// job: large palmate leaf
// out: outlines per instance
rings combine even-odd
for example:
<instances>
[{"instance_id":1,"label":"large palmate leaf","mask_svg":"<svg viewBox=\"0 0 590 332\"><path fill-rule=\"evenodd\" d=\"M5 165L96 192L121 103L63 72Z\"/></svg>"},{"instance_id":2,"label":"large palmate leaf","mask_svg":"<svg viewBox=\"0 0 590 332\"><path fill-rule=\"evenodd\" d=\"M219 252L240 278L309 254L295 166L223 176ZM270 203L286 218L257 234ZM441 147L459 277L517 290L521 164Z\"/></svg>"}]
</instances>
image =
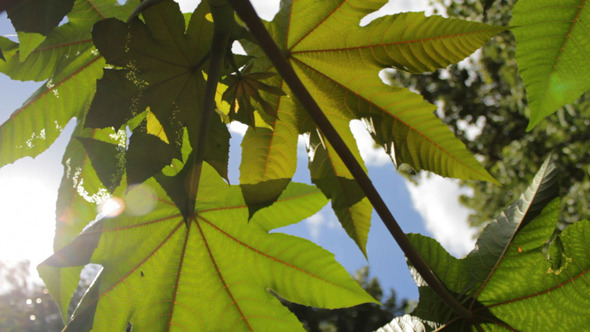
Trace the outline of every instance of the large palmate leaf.
<instances>
[{"instance_id":1,"label":"large palmate leaf","mask_svg":"<svg viewBox=\"0 0 590 332\"><path fill-rule=\"evenodd\" d=\"M568 228L548 246L557 226L559 210L555 187L555 167L547 161L536 176L531 185L518 201L506 209L502 215L485 228L473 251L464 259L453 258L435 240L419 235L412 235L410 239L433 270L456 297L474 316L472 320L464 319L453 312L417 276L417 282L420 287L420 303L412 314L427 322L433 322L439 325L439 329L470 331L477 326L486 330L501 330L506 327L524 331L535 330L576 330L589 324L590 284L584 278L590 267L590 261L587 257L590 223L584 221Z\"/></svg>"},{"instance_id":2,"label":"large palmate leaf","mask_svg":"<svg viewBox=\"0 0 590 332\"><path fill-rule=\"evenodd\" d=\"M517 43L517 51L516 56L520 74L523 79L527 92L530 108L530 122L528 127L529 131L544 118L555 111L560 107L576 100L579 96L590 88L590 35L586 23L590 18L590 8L585 0L553 0L540 2L532 0L523 0L516 3L513 9L513 30Z\"/></svg>"},{"instance_id":3,"label":"large palmate leaf","mask_svg":"<svg viewBox=\"0 0 590 332\"><path fill-rule=\"evenodd\" d=\"M476 317L473 322L485 330L496 331L504 331L507 326L519 331L566 331L584 330L590 323L590 284L587 280L587 274L590 268L590 261L587 254L590 241L590 222L585 220L568 227L551 245L548 256L545 252L545 247L558 222L559 203L556 199L540 215L518 233L503 255L501 260L493 271L489 271L491 277L481 287L478 301L470 308ZM448 255L444 249L432 239L414 237L413 241L420 244L423 250L429 250L429 260L440 259L445 268L437 271L446 281L451 290L459 292L461 286L469 286L469 274L472 270L464 260L457 260ZM425 304L420 306L414 314L428 321L435 321L439 323L439 329L470 331L472 326L466 320L452 316L448 312L428 289L423 288L420 292Z\"/></svg>"},{"instance_id":4,"label":"large palmate leaf","mask_svg":"<svg viewBox=\"0 0 590 332\"><path fill-rule=\"evenodd\" d=\"M90 326L96 331L124 330L128 322L139 331L160 331L180 327L190 331L209 330L237 331L242 330L262 330L270 324L277 330L294 330L301 329L294 315L281 305L273 293L291 301L315 306L332 308L373 301L334 259L331 254L305 240L278 233L268 234L269 230L296 222L317 212L327 201L318 190L303 184L291 184L277 202L248 221L248 212L239 187L226 185L211 167L204 167L195 215L188 224L154 181L149 180L142 185L151 187L152 195L142 196L153 203L153 207L140 215L124 214L115 218L98 221L67 247L47 260L42 266L52 269L88 262L102 264L103 270L82 302L68 328L75 331L86 330ZM79 250L89 246L97 250ZM123 196L124 188L118 194Z\"/></svg>"},{"instance_id":5,"label":"large palmate leaf","mask_svg":"<svg viewBox=\"0 0 590 332\"><path fill-rule=\"evenodd\" d=\"M435 106L427 103L421 97L405 89L384 85L378 75L380 69L394 67L415 72L421 72L443 67L464 58L503 28L470 22L425 16L418 13L406 13L378 19L363 27L359 26L360 19L379 8L387 1L352 1L334 0L321 2L300 0L282 2L280 11L267 28L329 119L343 137L349 148L360 159L354 138L350 133L349 124L352 119L365 119L376 142L383 145L398 164L408 164L416 169L430 170L445 176L494 181L462 144L434 114ZM294 172L296 135L316 130L307 122L305 111L288 96L281 97L265 95L274 105L278 119L272 125L274 131L250 130L243 143L242 169L251 170L239 180L249 188L267 188L267 205L278 196ZM352 176L331 148L320 139L310 145L310 155L322 159L310 160L312 179L333 202L334 209L349 234L363 250L366 242L371 207L358 186L353 184ZM254 64L257 71L273 70L269 61L255 46L246 45L248 53L257 57ZM286 91L283 81L277 79L274 84ZM255 190L244 190L248 202Z\"/></svg>"},{"instance_id":6,"label":"large palmate leaf","mask_svg":"<svg viewBox=\"0 0 590 332\"><path fill-rule=\"evenodd\" d=\"M285 39L290 58L296 69L324 109L330 119L338 117L345 119L356 118L368 119L373 136L391 152L391 144L395 150L395 159L398 164L406 163L415 168L433 171L441 175L466 179L493 180L452 134L432 113L435 108L407 90L383 85L378 76L379 70L391 66L416 72L431 70L448 65L468 55L503 28L456 20L449 20L434 16L429 18L419 13L406 13L380 18L363 27L357 25L361 18L376 8L379 2L332 1L330 6L305 4L302 0L292 3L291 22L302 22L304 16L307 22L318 22L313 25L309 23L305 29L291 29Z\"/></svg>"},{"instance_id":7,"label":"large palmate leaf","mask_svg":"<svg viewBox=\"0 0 590 332\"><path fill-rule=\"evenodd\" d=\"M52 144L72 117L83 117L95 92L96 81L102 74L104 61L93 46L90 31L93 23L106 17L126 17L136 1L130 1L126 6L120 6L116 0L105 0L83 1L75 1L74 7L68 15L68 23L53 29L42 42L32 50L29 39L19 45L0 36L0 46L7 61L0 61L0 71L15 79L40 81L47 80L0 128L0 165L10 163L25 156L36 156ZM23 38L30 38L31 34L18 34ZM21 56L22 53L30 53L26 56Z\"/></svg>"},{"instance_id":8,"label":"large palmate leaf","mask_svg":"<svg viewBox=\"0 0 590 332\"><path fill-rule=\"evenodd\" d=\"M205 1L199 6L185 29L185 20L176 3L172 1L165 1L147 8L142 13L145 23L137 17L126 23L116 19L103 20L95 25L93 31L93 39L99 51L109 64L119 67L115 69L106 69L104 76L97 84L97 92L86 118L86 126L94 128L114 127L119 128L128 121L149 108L163 127L171 152L159 154L167 157L162 159L144 159L144 168L151 168L153 173L145 172L147 177L153 175L169 162L174 151L180 152L185 127L188 131L191 145L196 146L206 81L203 73L209 58L213 25L207 18L209 11ZM227 167L229 148L229 133L225 125L218 118L212 121L205 160L215 167L222 176L227 177ZM140 153L146 145L134 148L138 141L130 142L129 154L132 150ZM144 176L132 179L128 173L128 181L143 182ZM166 149L163 145L158 151ZM140 159L139 154L133 154Z\"/></svg>"}]
</instances>

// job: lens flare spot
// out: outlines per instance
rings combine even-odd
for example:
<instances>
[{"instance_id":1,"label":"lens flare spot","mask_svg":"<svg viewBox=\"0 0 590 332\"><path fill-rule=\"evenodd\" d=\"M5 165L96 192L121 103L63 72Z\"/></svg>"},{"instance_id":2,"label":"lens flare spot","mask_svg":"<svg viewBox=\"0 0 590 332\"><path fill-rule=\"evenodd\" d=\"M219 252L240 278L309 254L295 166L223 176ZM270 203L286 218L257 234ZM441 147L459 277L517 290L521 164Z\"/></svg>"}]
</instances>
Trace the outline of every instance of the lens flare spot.
<instances>
[{"instance_id":1,"label":"lens flare spot","mask_svg":"<svg viewBox=\"0 0 590 332\"><path fill-rule=\"evenodd\" d=\"M128 192L125 200L126 208L126 213L136 216L146 215L147 214L154 210L156 203L156 193L152 188L144 184L133 186Z\"/></svg>"},{"instance_id":2,"label":"lens flare spot","mask_svg":"<svg viewBox=\"0 0 590 332\"><path fill-rule=\"evenodd\" d=\"M120 215L125 209L125 202L120 198L114 196L107 199L101 204L98 206L98 210L99 214L106 218L113 218Z\"/></svg>"}]
</instances>

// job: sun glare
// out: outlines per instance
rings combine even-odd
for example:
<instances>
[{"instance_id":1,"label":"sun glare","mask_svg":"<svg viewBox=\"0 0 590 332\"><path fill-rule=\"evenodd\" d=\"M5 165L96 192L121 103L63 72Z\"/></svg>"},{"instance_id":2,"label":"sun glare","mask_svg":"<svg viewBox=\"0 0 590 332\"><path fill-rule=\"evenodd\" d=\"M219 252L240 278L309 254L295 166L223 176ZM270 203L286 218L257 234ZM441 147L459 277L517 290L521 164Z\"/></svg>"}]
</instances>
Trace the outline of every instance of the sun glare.
<instances>
[{"instance_id":1,"label":"sun glare","mask_svg":"<svg viewBox=\"0 0 590 332\"><path fill-rule=\"evenodd\" d=\"M151 212L155 208L157 195L154 191L149 185L145 184L140 184L142 185L137 185L131 188L128 192L125 200L127 208L125 212L131 215L138 216L145 215Z\"/></svg>"},{"instance_id":2,"label":"sun glare","mask_svg":"<svg viewBox=\"0 0 590 332\"><path fill-rule=\"evenodd\" d=\"M125 209L125 202L121 198L117 197L111 197L104 202L98 206L98 212L100 216L107 218L113 218L121 214Z\"/></svg>"},{"instance_id":3,"label":"sun glare","mask_svg":"<svg viewBox=\"0 0 590 332\"><path fill-rule=\"evenodd\" d=\"M0 260L7 261L15 261L30 260L33 267L52 254L52 245L55 232L55 205L57 193L51 190L42 182L30 177L13 176L11 177L0 177L0 207L2 230L0 234Z\"/></svg>"},{"instance_id":4,"label":"sun glare","mask_svg":"<svg viewBox=\"0 0 590 332\"><path fill-rule=\"evenodd\" d=\"M156 194L150 186L145 184L131 186L126 195L122 198L115 196L109 198L97 207L97 211L100 217L107 218L114 218L124 213L133 216L140 216L148 214L155 208L156 202Z\"/></svg>"},{"instance_id":5,"label":"sun glare","mask_svg":"<svg viewBox=\"0 0 590 332\"><path fill-rule=\"evenodd\" d=\"M34 268L53 253L53 239L55 235L55 205L57 197L57 192L49 188L44 182L33 177L13 176L0 176L0 211L2 230L0 234L0 261L7 262L16 262L27 260L31 262L32 274L36 275ZM107 218L112 218L122 214L138 216L152 212L156 205L155 193L152 188L144 184L131 188L123 198L112 196L97 208L98 213Z\"/></svg>"}]
</instances>

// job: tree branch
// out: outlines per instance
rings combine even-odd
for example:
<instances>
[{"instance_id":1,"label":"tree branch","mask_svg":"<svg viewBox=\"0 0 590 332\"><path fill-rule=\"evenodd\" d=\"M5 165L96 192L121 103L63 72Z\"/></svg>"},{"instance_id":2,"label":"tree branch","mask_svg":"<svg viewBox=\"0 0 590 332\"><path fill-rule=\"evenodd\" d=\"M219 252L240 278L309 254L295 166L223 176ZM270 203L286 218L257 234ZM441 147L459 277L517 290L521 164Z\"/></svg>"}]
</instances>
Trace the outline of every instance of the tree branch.
<instances>
[{"instance_id":1,"label":"tree branch","mask_svg":"<svg viewBox=\"0 0 590 332\"><path fill-rule=\"evenodd\" d=\"M233 11L225 1L213 0L209 0L210 7L214 22L214 31L212 41L211 53L207 75L203 107L200 121L197 142L194 148L195 154L189 182L189 202L195 203L197 197L205 154L207 147L207 143L211 118L215 111L215 96L220 78L229 39L231 33L235 23L233 20Z\"/></svg>"}]
</instances>

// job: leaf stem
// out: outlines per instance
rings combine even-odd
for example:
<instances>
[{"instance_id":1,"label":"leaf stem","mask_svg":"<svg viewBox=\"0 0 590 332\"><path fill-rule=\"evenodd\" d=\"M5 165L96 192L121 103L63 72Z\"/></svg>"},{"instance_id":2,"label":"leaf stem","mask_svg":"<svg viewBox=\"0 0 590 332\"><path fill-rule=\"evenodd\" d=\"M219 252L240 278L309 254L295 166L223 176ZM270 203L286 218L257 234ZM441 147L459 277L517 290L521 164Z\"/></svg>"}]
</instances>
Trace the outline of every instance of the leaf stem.
<instances>
[{"instance_id":1,"label":"leaf stem","mask_svg":"<svg viewBox=\"0 0 590 332\"><path fill-rule=\"evenodd\" d=\"M215 111L215 96L223 67L224 60L228 45L231 27L230 28L224 19L229 9L233 16L233 12L227 3L219 3L221 1L209 0L211 10L214 20L214 29L212 41L211 53L207 75L202 113L200 119L198 135L196 144L193 148L195 151L193 166L190 177L188 195L189 193L189 202L194 203L197 197L205 154L207 147L207 143L211 118Z\"/></svg>"},{"instance_id":2,"label":"leaf stem","mask_svg":"<svg viewBox=\"0 0 590 332\"><path fill-rule=\"evenodd\" d=\"M279 73L283 78L293 93L304 107L345 164L379 215L391 234L402 250L409 261L427 283L449 307L466 319L473 319L473 314L455 299L418 253L402 230L370 179L340 136L299 78L292 67L266 29L249 1L245 0L227 0L250 30L262 49L269 58Z\"/></svg>"}]
</instances>

